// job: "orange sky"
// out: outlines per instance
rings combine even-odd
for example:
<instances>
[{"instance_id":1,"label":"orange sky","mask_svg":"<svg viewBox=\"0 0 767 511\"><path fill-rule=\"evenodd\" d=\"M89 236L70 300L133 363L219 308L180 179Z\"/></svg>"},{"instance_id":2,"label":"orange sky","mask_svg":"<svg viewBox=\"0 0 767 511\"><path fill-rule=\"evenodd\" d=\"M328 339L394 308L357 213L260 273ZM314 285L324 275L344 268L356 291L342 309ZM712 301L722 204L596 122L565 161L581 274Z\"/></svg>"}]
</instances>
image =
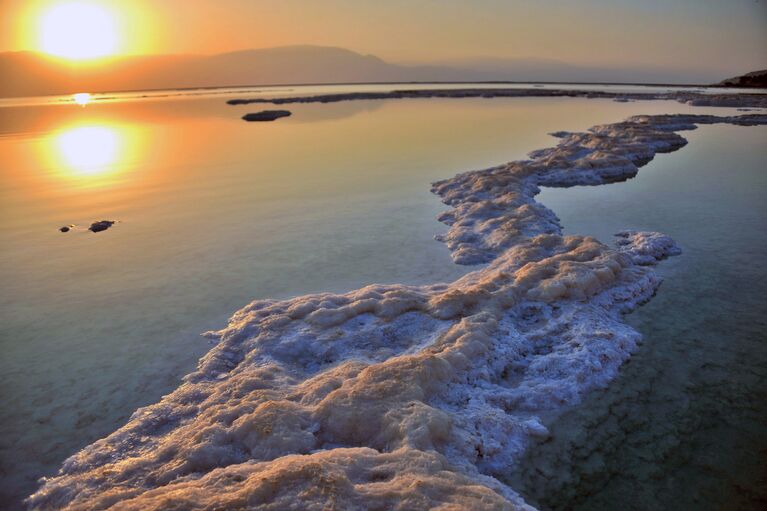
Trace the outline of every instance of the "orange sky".
<instances>
[{"instance_id":1,"label":"orange sky","mask_svg":"<svg viewBox=\"0 0 767 511\"><path fill-rule=\"evenodd\" d=\"M100 4L116 14L120 53L217 53L232 50L294 44L315 44L340 46L399 62L430 61L468 57L546 58L587 65L679 66L694 69L714 69L723 62L745 71L767 66L767 2L763 0L532 0L389 0L385 2L357 0L79 0L86 3ZM0 0L0 50L39 50L38 24L42 12L66 0Z\"/></svg>"}]
</instances>

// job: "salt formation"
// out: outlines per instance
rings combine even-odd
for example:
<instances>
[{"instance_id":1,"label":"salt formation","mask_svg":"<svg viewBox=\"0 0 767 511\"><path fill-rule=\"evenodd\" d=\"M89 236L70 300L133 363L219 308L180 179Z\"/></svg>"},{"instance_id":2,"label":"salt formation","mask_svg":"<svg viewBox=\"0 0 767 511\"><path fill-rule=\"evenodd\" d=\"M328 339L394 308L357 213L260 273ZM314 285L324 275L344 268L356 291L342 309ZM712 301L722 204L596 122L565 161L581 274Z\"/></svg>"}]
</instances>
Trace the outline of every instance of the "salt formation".
<instances>
[{"instance_id":1,"label":"salt formation","mask_svg":"<svg viewBox=\"0 0 767 511\"><path fill-rule=\"evenodd\" d=\"M663 92L620 92L600 90L557 89L549 88L458 88L454 89L431 89L397 90L378 92L353 92L267 98L255 98L233 99L226 101L231 105L243 105L257 103L285 104L300 103L330 103L343 101L397 99L452 98L482 98L555 97L576 97L610 99L622 102L641 100L673 100L694 106L745 107L767 108L767 94L741 94L706 92L698 92L686 90Z\"/></svg>"},{"instance_id":2,"label":"salt formation","mask_svg":"<svg viewBox=\"0 0 767 511\"><path fill-rule=\"evenodd\" d=\"M619 239L615 243L620 247L629 247L629 252L634 263L640 265L653 265L659 261L658 255L671 256L681 254L681 250L670 237L660 233L652 232L623 231L616 234Z\"/></svg>"},{"instance_id":3,"label":"salt formation","mask_svg":"<svg viewBox=\"0 0 767 511\"><path fill-rule=\"evenodd\" d=\"M669 237L654 233L627 231L619 234L618 248L611 248L590 237L562 236L557 216L533 199L541 186L593 185L631 177L658 152L678 150L686 141L675 132L703 123L767 124L767 115L727 117L677 115L633 117L621 123L595 127L585 133L559 133L559 146L531 153L530 159L457 176L435 184L434 189L452 209L440 218L451 227L442 238L459 264L489 263L453 283L423 286L373 285L345 294L315 294L282 301L257 300L236 313L223 331L207 334L218 342L179 388L154 405L138 410L123 428L77 453L27 501L32 509L243 509L532 509L500 479L519 460L531 438L549 435L542 418L579 401L589 390L606 385L635 348L640 336L620 318L651 297L660 282L649 265L680 251Z\"/></svg>"}]
</instances>

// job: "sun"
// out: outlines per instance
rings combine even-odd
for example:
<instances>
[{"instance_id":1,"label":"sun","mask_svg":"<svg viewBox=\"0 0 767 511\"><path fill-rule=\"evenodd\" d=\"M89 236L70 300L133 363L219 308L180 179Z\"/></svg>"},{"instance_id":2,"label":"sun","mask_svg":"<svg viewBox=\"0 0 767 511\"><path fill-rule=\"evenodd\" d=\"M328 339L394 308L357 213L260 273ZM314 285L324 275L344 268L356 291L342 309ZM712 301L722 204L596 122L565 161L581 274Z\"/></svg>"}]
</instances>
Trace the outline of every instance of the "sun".
<instances>
[{"instance_id":1,"label":"sun","mask_svg":"<svg viewBox=\"0 0 767 511\"><path fill-rule=\"evenodd\" d=\"M118 41L117 25L115 15L106 8L96 3L84 2L66 2L54 6L45 11L39 19L39 47L43 52L56 56L76 60L92 59L112 55L117 51Z\"/></svg>"}]
</instances>

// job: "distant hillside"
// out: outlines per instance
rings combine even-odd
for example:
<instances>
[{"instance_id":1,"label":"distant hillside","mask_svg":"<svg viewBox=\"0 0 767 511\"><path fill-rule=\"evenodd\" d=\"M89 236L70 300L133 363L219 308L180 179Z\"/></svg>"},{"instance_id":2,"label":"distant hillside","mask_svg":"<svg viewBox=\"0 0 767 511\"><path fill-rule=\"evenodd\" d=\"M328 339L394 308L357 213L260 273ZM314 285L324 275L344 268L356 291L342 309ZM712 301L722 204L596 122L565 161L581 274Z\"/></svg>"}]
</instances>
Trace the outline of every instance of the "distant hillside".
<instances>
[{"instance_id":1,"label":"distant hillside","mask_svg":"<svg viewBox=\"0 0 767 511\"><path fill-rule=\"evenodd\" d=\"M470 58L445 60L437 64L455 68L466 69L490 75L500 80L521 81L589 83L643 83L666 84L699 84L708 83L717 76L702 70L640 66L594 66L576 65L553 59L474 57Z\"/></svg>"},{"instance_id":2,"label":"distant hillside","mask_svg":"<svg viewBox=\"0 0 767 511\"><path fill-rule=\"evenodd\" d=\"M130 90L252 85L316 83L352 83L386 81L467 80L466 71L443 67L421 66L402 66L388 63L372 55L362 55L342 48L309 46L284 47L241 51L210 56L188 55L140 56L118 58L108 63L91 66L65 63L34 52L0 53L0 96L6 97L72 93L82 91L92 92ZM483 73L477 73L477 79L487 79Z\"/></svg>"},{"instance_id":3,"label":"distant hillside","mask_svg":"<svg viewBox=\"0 0 767 511\"><path fill-rule=\"evenodd\" d=\"M210 56L192 55L170 55L122 57L105 63L89 64L66 63L35 52L18 52L0 53L0 97L29 96L89 92L253 85L432 81L518 81L645 83L684 83L699 77L687 71L635 68L598 68L569 65L560 61L529 59L469 59L443 62L438 65L405 65L389 63L375 56L361 54L342 48L314 46L288 46L274 48L247 50ZM704 83L711 81L711 76L697 82Z\"/></svg>"},{"instance_id":4,"label":"distant hillside","mask_svg":"<svg viewBox=\"0 0 767 511\"><path fill-rule=\"evenodd\" d=\"M760 70L724 80L716 84L716 86L729 87L767 88L767 70Z\"/></svg>"}]
</instances>

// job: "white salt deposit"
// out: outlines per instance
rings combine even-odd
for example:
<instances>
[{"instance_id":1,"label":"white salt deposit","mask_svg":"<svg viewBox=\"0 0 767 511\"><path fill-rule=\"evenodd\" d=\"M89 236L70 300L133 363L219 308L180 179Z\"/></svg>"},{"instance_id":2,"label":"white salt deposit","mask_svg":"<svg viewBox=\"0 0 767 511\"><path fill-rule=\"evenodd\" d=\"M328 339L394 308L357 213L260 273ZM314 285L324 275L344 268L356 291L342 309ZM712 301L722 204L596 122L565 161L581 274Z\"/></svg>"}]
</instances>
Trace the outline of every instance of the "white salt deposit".
<instances>
[{"instance_id":1,"label":"white salt deposit","mask_svg":"<svg viewBox=\"0 0 767 511\"><path fill-rule=\"evenodd\" d=\"M669 237L656 233L624 231L613 249L590 237L563 236L555 214L534 200L540 186L594 185L632 177L656 152L673 151L686 143L676 132L703 123L767 124L767 115L731 117L678 115L633 117L619 124L598 126L585 133L559 133L559 146L531 153L530 159L461 175L434 184L434 189L452 209L440 218L451 228L441 237L459 264L489 263L453 283L424 286L373 285L345 294L317 294L282 301L258 300L237 312L224 330L207 334L218 342L179 388L154 405L138 410L123 428L72 456L27 502L33 509L201 509L224 508L301 509L530 509L514 491L496 478L513 468L532 439L549 435L540 418L579 401L590 390L607 385L634 350L640 336L620 318L651 297L661 282L649 265L680 251Z\"/></svg>"}]
</instances>

